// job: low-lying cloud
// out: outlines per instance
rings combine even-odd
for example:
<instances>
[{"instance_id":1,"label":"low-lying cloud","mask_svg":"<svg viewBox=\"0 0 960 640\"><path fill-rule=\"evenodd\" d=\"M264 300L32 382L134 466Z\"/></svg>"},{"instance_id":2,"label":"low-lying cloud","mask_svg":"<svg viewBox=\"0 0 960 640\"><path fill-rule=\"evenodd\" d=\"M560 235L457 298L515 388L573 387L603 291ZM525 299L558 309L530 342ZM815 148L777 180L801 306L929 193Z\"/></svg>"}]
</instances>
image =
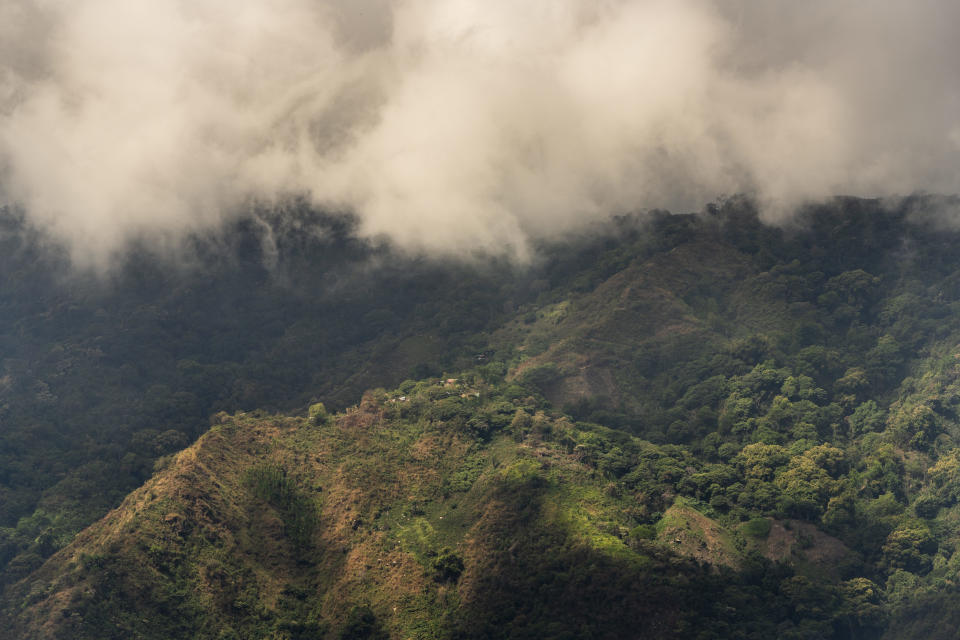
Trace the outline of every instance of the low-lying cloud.
<instances>
[{"instance_id":1,"label":"low-lying cloud","mask_svg":"<svg viewBox=\"0 0 960 640\"><path fill-rule=\"evenodd\" d=\"M837 194L884 195L917 191L957 192L960 177L960 5L950 0L889 1L683 0L297 0L7 0L0 5L0 192L70 247L77 261L102 263L131 237L173 238L290 195L306 196L319 206L357 213L363 235L385 235L402 248L455 255L477 250L525 255L529 238L565 231L612 213L646 208L697 209L720 194L753 191L773 215L801 201Z\"/></svg>"}]
</instances>

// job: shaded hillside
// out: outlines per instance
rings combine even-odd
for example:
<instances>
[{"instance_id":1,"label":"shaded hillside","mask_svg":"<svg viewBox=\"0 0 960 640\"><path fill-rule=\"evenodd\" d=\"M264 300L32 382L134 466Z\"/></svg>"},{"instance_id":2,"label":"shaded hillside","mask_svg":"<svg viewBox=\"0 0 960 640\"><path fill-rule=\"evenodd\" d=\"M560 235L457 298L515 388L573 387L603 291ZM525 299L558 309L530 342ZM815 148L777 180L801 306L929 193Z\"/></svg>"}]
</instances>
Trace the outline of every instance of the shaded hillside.
<instances>
[{"instance_id":1,"label":"shaded hillside","mask_svg":"<svg viewBox=\"0 0 960 640\"><path fill-rule=\"evenodd\" d=\"M537 382L551 401L560 406L592 401L634 417L652 413L650 388L654 379L666 373L675 374L677 365L696 359L706 353L720 353L733 339L748 338L757 334L788 333L795 327L786 301L765 291L755 291L755 279L762 271L750 257L709 237L700 237L648 258L641 256L585 294L539 310L535 318L519 318L496 333L490 342L522 361L512 373Z\"/></svg>"},{"instance_id":2,"label":"shaded hillside","mask_svg":"<svg viewBox=\"0 0 960 640\"><path fill-rule=\"evenodd\" d=\"M275 219L274 250L266 251L262 227L250 222L211 238L196 238L187 266L176 266L149 251L134 251L106 280L74 274L15 218L0 237L0 321L0 582L26 574L80 529L104 513L150 476L154 459L184 448L207 428L209 415L221 410L299 408L318 398L337 408L353 404L365 388L469 365L483 346L476 334L504 314L503 290L523 296L524 281L505 266L444 265L403 258L351 239L349 223L304 212L297 227ZM460 300L455 307L445 302L449 295ZM47 543L33 543L43 533Z\"/></svg>"}]
</instances>

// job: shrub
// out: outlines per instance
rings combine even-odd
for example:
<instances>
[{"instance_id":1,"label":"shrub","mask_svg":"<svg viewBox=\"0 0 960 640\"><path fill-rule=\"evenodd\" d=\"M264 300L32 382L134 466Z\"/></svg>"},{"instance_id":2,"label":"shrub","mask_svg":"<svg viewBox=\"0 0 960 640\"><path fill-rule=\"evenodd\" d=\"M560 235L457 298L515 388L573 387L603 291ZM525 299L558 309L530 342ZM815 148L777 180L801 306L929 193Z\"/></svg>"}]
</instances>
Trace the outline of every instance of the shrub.
<instances>
[{"instance_id":1,"label":"shrub","mask_svg":"<svg viewBox=\"0 0 960 640\"><path fill-rule=\"evenodd\" d=\"M638 540L652 540L656 538L656 529L654 525L650 524L642 524L633 528L630 532L630 538Z\"/></svg>"},{"instance_id":2,"label":"shrub","mask_svg":"<svg viewBox=\"0 0 960 640\"><path fill-rule=\"evenodd\" d=\"M432 563L433 577L435 581L443 583L450 582L457 582L464 569L464 564L461 557L448 548L443 548Z\"/></svg>"},{"instance_id":3,"label":"shrub","mask_svg":"<svg viewBox=\"0 0 960 640\"><path fill-rule=\"evenodd\" d=\"M329 419L329 415L323 403L316 403L309 406L308 415L311 424L318 425L325 424Z\"/></svg>"},{"instance_id":4,"label":"shrub","mask_svg":"<svg viewBox=\"0 0 960 640\"><path fill-rule=\"evenodd\" d=\"M369 606L364 605L353 607L348 615L346 623L338 635L339 640L388 640L389 636L382 626Z\"/></svg>"},{"instance_id":5,"label":"shrub","mask_svg":"<svg viewBox=\"0 0 960 640\"><path fill-rule=\"evenodd\" d=\"M766 518L759 517L757 518L753 518L742 525L742 530L745 535L755 538L765 538L769 535L772 525L771 521Z\"/></svg>"}]
</instances>

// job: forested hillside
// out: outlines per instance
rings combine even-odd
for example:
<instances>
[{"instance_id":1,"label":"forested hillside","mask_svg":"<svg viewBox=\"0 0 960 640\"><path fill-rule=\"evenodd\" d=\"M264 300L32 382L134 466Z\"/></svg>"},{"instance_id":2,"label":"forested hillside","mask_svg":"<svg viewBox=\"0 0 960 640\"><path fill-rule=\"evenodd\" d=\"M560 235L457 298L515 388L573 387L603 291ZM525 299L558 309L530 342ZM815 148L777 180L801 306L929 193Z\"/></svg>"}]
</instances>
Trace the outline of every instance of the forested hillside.
<instances>
[{"instance_id":1,"label":"forested hillside","mask_svg":"<svg viewBox=\"0 0 960 640\"><path fill-rule=\"evenodd\" d=\"M169 255L133 248L110 274L78 274L12 211L3 218L0 297L0 553L4 620L22 637L522 638L873 638L952 637L960 553L960 235L947 214L957 202L918 196L895 203L843 198L802 210L788 227L766 226L747 199L724 200L693 216L657 212L614 219L588 236L544 243L531 265L476 255L455 263L434 262L354 239L351 221L302 209L271 213L192 240L172 266Z\"/></svg>"}]
</instances>

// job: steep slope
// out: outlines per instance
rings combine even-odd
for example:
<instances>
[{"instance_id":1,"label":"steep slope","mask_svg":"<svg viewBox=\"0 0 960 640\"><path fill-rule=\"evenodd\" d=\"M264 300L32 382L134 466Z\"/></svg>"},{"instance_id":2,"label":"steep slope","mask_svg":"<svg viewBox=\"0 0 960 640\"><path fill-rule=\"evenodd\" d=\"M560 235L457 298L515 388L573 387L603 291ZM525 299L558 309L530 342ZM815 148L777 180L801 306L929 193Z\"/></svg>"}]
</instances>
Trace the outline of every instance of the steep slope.
<instances>
[{"instance_id":1,"label":"steep slope","mask_svg":"<svg viewBox=\"0 0 960 640\"><path fill-rule=\"evenodd\" d=\"M93 638L362 637L357 628L401 638L573 637L678 638L725 629L756 635L794 624L787 613L794 595L779 583L764 586L750 538L678 503L658 522L659 538L646 536L642 504L610 483L584 455L583 445L601 436L539 411L525 399L475 377L455 382L425 381L403 395L370 393L358 407L332 418L316 407L310 419L260 415L217 416L217 424L194 445L172 458L151 480L8 593L5 606L15 638ZM723 551L678 542L704 528L728 540ZM661 459L668 454L637 440L631 445ZM777 572L786 586L794 573L785 566ZM842 614L838 608L824 614L823 625ZM717 572L725 564L745 573Z\"/></svg>"},{"instance_id":2,"label":"steep slope","mask_svg":"<svg viewBox=\"0 0 960 640\"><path fill-rule=\"evenodd\" d=\"M154 460L184 448L206 430L210 414L223 410L296 410L318 399L337 409L354 404L365 389L468 365L480 347L470 340L504 313L501 297L513 292L512 271L503 267L441 264L392 254L389 249L353 239L349 222L310 211L287 212L240 223L207 237L199 237L173 261L136 246L115 270L99 278L72 272L59 254L8 211L0 209L0 586L27 574L84 527L107 512L151 475ZM459 301L455 307L444 300L452 294Z\"/></svg>"}]
</instances>

